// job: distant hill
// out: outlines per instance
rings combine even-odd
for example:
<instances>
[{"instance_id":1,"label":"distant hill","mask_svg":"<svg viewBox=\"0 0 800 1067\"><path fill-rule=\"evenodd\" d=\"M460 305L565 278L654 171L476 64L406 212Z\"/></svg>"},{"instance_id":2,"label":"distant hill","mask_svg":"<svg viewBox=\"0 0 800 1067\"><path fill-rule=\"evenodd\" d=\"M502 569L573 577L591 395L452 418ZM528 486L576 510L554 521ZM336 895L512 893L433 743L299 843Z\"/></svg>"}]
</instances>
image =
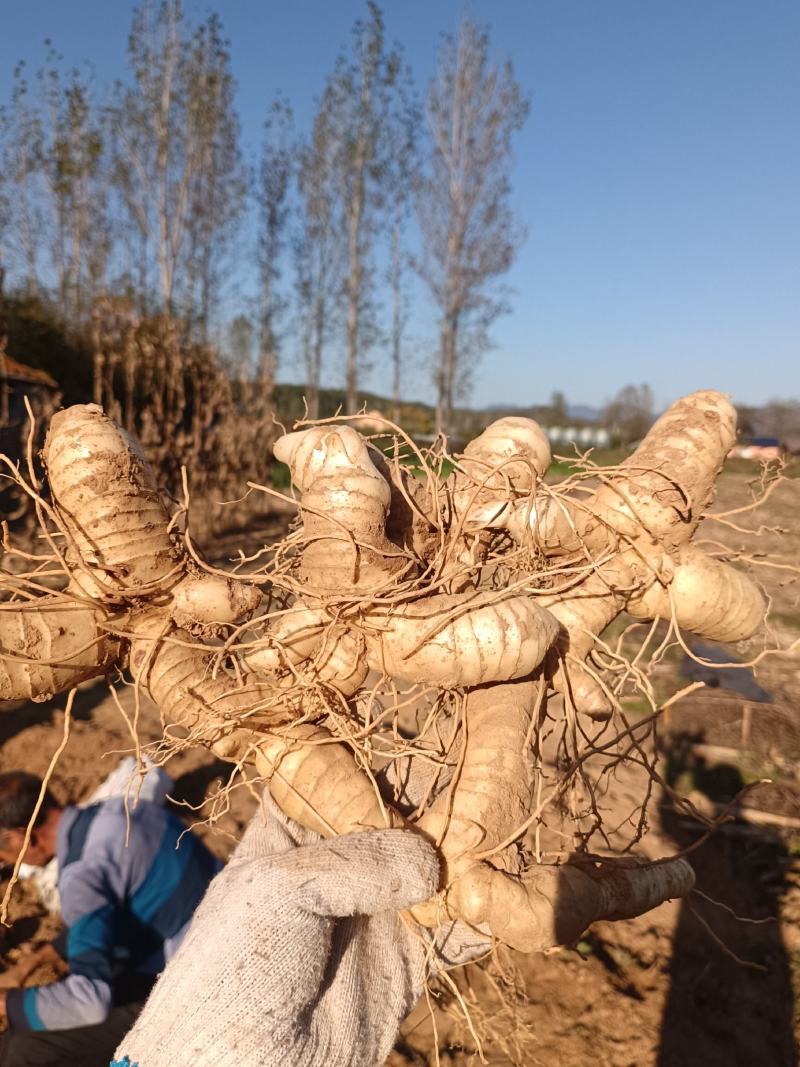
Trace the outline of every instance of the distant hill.
<instances>
[{"instance_id":1,"label":"distant hill","mask_svg":"<svg viewBox=\"0 0 800 1067\"><path fill-rule=\"evenodd\" d=\"M304 385L280 383L275 386L274 397L278 417L286 423L288 429L295 420L303 418L305 413L303 400L306 390ZM435 412L433 407L417 401L401 401L399 408L399 423L410 435L426 435L434 432ZM321 388L319 392L319 418L328 418L346 410L346 394L344 389ZM359 392L359 404L369 411L377 410L390 419L395 405L391 399L369 392Z\"/></svg>"},{"instance_id":2,"label":"distant hill","mask_svg":"<svg viewBox=\"0 0 800 1067\"><path fill-rule=\"evenodd\" d=\"M461 408L454 411L454 428L450 438L451 447L459 447L482 431L489 423L503 416L516 415L536 419L543 427L564 423L548 405L522 406L500 404L479 409ZM435 424L435 411L434 406L417 401L403 401L400 405L400 425L412 436L423 440L432 436ZM288 427L296 420L304 417L303 397L306 389L303 385L281 383L276 386L274 394L278 416ZM328 418L345 409L346 395L343 389L322 388L320 392L320 418ZM572 405L567 408L567 425L596 424L600 418L600 410L587 405ZM359 392L359 403L368 411L377 411L390 418L394 406L391 399L371 392Z\"/></svg>"},{"instance_id":3,"label":"distant hill","mask_svg":"<svg viewBox=\"0 0 800 1067\"><path fill-rule=\"evenodd\" d=\"M596 422L600 421L601 415L600 409L585 405L569 405L567 409L567 414L570 419L588 422Z\"/></svg>"},{"instance_id":4,"label":"distant hill","mask_svg":"<svg viewBox=\"0 0 800 1067\"><path fill-rule=\"evenodd\" d=\"M552 419L554 412L548 405L523 406L504 404L493 404L479 409L480 414L490 414L494 417L517 414L540 418L546 416ZM576 404L567 406L567 418L574 421L594 423L599 421L601 417L601 410L587 405ZM531 414L535 412L539 415Z\"/></svg>"},{"instance_id":5,"label":"distant hill","mask_svg":"<svg viewBox=\"0 0 800 1067\"><path fill-rule=\"evenodd\" d=\"M484 412L489 412L505 414L510 414L524 410L519 407L520 406L504 404L491 404L477 410Z\"/></svg>"}]
</instances>

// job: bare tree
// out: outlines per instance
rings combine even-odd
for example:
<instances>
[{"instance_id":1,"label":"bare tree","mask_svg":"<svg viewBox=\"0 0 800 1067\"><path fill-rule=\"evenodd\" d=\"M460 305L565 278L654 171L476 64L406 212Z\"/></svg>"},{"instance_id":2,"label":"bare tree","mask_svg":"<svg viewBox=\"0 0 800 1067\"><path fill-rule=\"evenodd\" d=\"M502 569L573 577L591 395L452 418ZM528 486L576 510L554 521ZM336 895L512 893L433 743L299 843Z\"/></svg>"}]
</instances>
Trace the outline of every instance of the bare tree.
<instances>
[{"instance_id":1,"label":"bare tree","mask_svg":"<svg viewBox=\"0 0 800 1067\"><path fill-rule=\"evenodd\" d=\"M187 134L198 164L193 168L187 226L188 240L186 300L188 313L195 317L197 338L205 344L221 285L220 270L226 249L231 246L244 206L247 189L247 179L241 156L239 119L234 105L234 82L230 67L229 45L223 36L219 17L213 12L194 32L181 73L187 104Z\"/></svg>"},{"instance_id":2,"label":"bare tree","mask_svg":"<svg viewBox=\"0 0 800 1067\"><path fill-rule=\"evenodd\" d=\"M392 395L393 411L392 418L396 424L400 419L401 386L403 366L403 339L409 316L409 302L404 283L405 275L405 260L401 243L401 219L395 218L392 226L389 277L392 299L392 314L390 340L390 351L392 370Z\"/></svg>"},{"instance_id":3,"label":"bare tree","mask_svg":"<svg viewBox=\"0 0 800 1067\"><path fill-rule=\"evenodd\" d=\"M623 443L631 443L642 438L653 422L654 397L650 386L646 384L636 385L631 384L622 388L603 410L603 419L613 436Z\"/></svg>"},{"instance_id":4,"label":"bare tree","mask_svg":"<svg viewBox=\"0 0 800 1067\"><path fill-rule=\"evenodd\" d=\"M88 77L74 69L65 78L60 71L61 57L51 48L39 76L43 97L43 134L41 146L41 165L50 217L51 255L59 307L64 321L73 325L85 318L105 276L111 243L107 214L107 176L105 164L105 141L102 118L93 105Z\"/></svg>"},{"instance_id":5,"label":"bare tree","mask_svg":"<svg viewBox=\"0 0 800 1067\"><path fill-rule=\"evenodd\" d=\"M140 234L141 244L140 287L145 292L151 255L155 255L158 266L158 284L162 307L167 312L172 311L174 281L183 240L189 201L189 161L184 149L184 125L181 120L183 102L179 98L179 67L183 45L184 22L180 0L166 0L157 8L148 1L134 11L128 42L128 61L133 77L133 86L117 85L117 98L111 111L115 136L115 178L124 203Z\"/></svg>"},{"instance_id":6,"label":"bare tree","mask_svg":"<svg viewBox=\"0 0 800 1067\"><path fill-rule=\"evenodd\" d=\"M3 294L7 270L8 252L6 245L10 229L11 215L11 202L9 194L9 187L8 178L3 169L2 162L2 147L4 140L4 112L0 108L0 318L2 314L2 306ZM2 326L0 326L0 338L2 338Z\"/></svg>"},{"instance_id":7,"label":"bare tree","mask_svg":"<svg viewBox=\"0 0 800 1067\"><path fill-rule=\"evenodd\" d=\"M258 255L261 281L258 376L264 391L267 395L271 394L276 378L278 362L278 321L286 306L286 300L279 294L278 287L281 275L280 267L289 212L288 198L297 150L293 134L293 113L287 102L280 97L272 103L265 127L265 135L258 175L257 196L261 220Z\"/></svg>"},{"instance_id":8,"label":"bare tree","mask_svg":"<svg viewBox=\"0 0 800 1067\"><path fill-rule=\"evenodd\" d=\"M25 64L21 62L14 69L10 106L0 113L0 131L2 135L2 155L0 163L6 188L7 208L4 257L7 268L21 278L26 294L34 296L39 294L41 285L40 262L40 249L43 242L43 219L39 194L43 151L43 134L40 112L32 101L29 84L25 75Z\"/></svg>"},{"instance_id":9,"label":"bare tree","mask_svg":"<svg viewBox=\"0 0 800 1067\"><path fill-rule=\"evenodd\" d=\"M789 398L773 398L756 411L753 421L760 435L775 437L781 440L790 438L796 441L800 435L800 400Z\"/></svg>"},{"instance_id":10,"label":"bare tree","mask_svg":"<svg viewBox=\"0 0 800 1067\"><path fill-rule=\"evenodd\" d=\"M252 322L248 316L240 314L235 317L229 325L227 333L227 349L221 362L229 377L244 385L251 380L253 372L253 355L255 336L255 330Z\"/></svg>"},{"instance_id":11,"label":"bare tree","mask_svg":"<svg viewBox=\"0 0 800 1067\"><path fill-rule=\"evenodd\" d=\"M9 116L6 108L0 106L0 320L3 314L3 294L11 256L9 247L12 229L12 192L10 175L7 171L6 149L10 126ZM4 326L0 321L0 343L4 336Z\"/></svg>"},{"instance_id":12,"label":"bare tree","mask_svg":"<svg viewBox=\"0 0 800 1067\"><path fill-rule=\"evenodd\" d=\"M407 363L404 343L410 312L408 282L410 259L405 241L408 219L412 208L414 183L419 169L418 132L421 122L421 112L408 74L398 95L395 120L388 125L386 134L388 142L385 185L391 233L388 278L391 296L391 323L389 336L392 384L393 420L399 422L403 375Z\"/></svg>"},{"instance_id":13,"label":"bare tree","mask_svg":"<svg viewBox=\"0 0 800 1067\"><path fill-rule=\"evenodd\" d=\"M62 57L49 44L46 58L34 81L39 91L31 90L21 64L15 69L10 106L0 112L0 165L5 192L2 257L13 279L31 297L52 293L65 323L72 327L84 320L93 296L105 276L110 241L105 207L107 182L102 116L93 102L89 77L81 70L62 71Z\"/></svg>"},{"instance_id":14,"label":"bare tree","mask_svg":"<svg viewBox=\"0 0 800 1067\"><path fill-rule=\"evenodd\" d=\"M330 124L330 112L321 104L315 118L310 142L300 152L298 180L301 202L300 224L293 245L295 268L295 286L301 326L300 332L306 380L306 400L310 418L317 418L319 411L319 393L324 347L331 329L333 312L338 291L338 268L341 261L341 239L335 214L336 198L333 156L335 145Z\"/></svg>"},{"instance_id":15,"label":"bare tree","mask_svg":"<svg viewBox=\"0 0 800 1067\"><path fill-rule=\"evenodd\" d=\"M417 154L416 131L418 124L416 120L408 124L398 124L388 187L390 200L391 237L389 263L387 275L391 296L391 323L389 337L392 383L393 420L399 423L403 376L407 364L404 341L410 314L408 283L410 259L404 240L411 203L411 192L417 167ZM413 116L416 112L409 110L408 114Z\"/></svg>"},{"instance_id":16,"label":"bare tree","mask_svg":"<svg viewBox=\"0 0 800 1067\"><path fill-rule=\"evenodd\" d=\"M367 19L355 22L352 55L341 54L325 90L322 105L328 112L335 147L333 158L336 187L343 217L347 262L344 288L347 356L346 367L346 402L348 414L356 413L358 405L358 380L365 363L365 353L378 335L374 303L374 289L371 256L379 226L378 215L386 205L394 150L397 146L396 126L410 123L407 86L408 75L398 50L386 48L383 15L377 4L369 0Z\"/></svg>"},{"instance_id":17,"label":"bare tree","mask_svg":"<svg viewBox=\"0 0 800 1067\"><path fill-rule=\"evenodd\" d=\"M437 71L430 85L426 104L430 134L430 159L418 188L417 213L423 240L423 254L417 266L440 311L439 349L434 376L437 393L437 430L448 431L454 403L469 367L489 345L488 328L506 306L491 283L510 268L523 234L514 226L509 205L509 169L513 136L524 124L529 108L508 62L499 68L489 61L489 36L465 17L455 38L447 38L441 50Z\"/></svg>"},{"instance_id":18,"label":"bare tree","mask_svg":"<svg viewBox=\"0 0 800 1067\"><path fill-rule=\"evenodd\" d=\"M568 405L564 392L557 390L551 394L550 407L554 418L560 421L566 420L568 414Z\"/></svg>"},{"instance_id":19,"label":"bare tree","mask_svg":"<svg viewBox=\"0 0 800 1067\"><path fill-rule=\"evenodd\" d=\"M115 102L111 110L115 140L115 179L122 201L140 236L139 294L143 299L148 287L151 263L154 259L161 308L168 314L174 313L179 294L188 303L195 295L199 305L199 333L206 333L212 300L213 267L224 233L239 212L244 191L238 145L238 123L233 107L228 51L214 14L192 35L184 17L180 0L165 0L156 7L148 0L134 12L128 47L128 61L134 78L131 86L117 85Z\"/></svg>"}]
</instances>

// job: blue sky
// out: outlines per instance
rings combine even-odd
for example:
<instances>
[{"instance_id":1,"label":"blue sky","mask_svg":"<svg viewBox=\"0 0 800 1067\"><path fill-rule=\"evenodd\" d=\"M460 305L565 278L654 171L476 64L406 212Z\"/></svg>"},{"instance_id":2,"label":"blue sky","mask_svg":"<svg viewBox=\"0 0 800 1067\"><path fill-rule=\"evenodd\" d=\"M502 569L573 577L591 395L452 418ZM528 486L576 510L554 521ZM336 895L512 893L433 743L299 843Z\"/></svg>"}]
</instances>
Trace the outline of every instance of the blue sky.
<instances>
[{"instance_id":1,"label":"blue sky","mask_svg":"<svg viewBox=\"0 0 800 1067\"><path fill-rule=\"evenodd\" d=\"M420 87L433 70L440 33L453 30L465 9L490 29L496 55L510 58L533 104L528 122L518 140L513 175L515 211L529 235L509 278L513 311L494 328L495 345L476 375L472 403L538 403L560 388L571 402L600 404L627 382L649 381L660 405L696 387L722 388L744 403L800 395L800 2L789 0L471 0L386 0L387 35L402 42ZM255 152L267 103L279 88L291 99L302 127L362 4L349 0L222 0L216 5L230 38L245 142ZM131 4L124 0L0 0L0 97L6 98L13 62L24 57L34 65L43 57L42 39L49 35L70 62L92 60L100 84L122 75ZM421 303L415 309L414 335L421 353L434 336L431 310ZM429 386L420 368L410 392L423 397ZM187 0L189 14L203 16L211 5ZM387 380L378 367L370 383L384 388ZM290 365L284 376L299 378Z\"/></svg>"}]
</instances>

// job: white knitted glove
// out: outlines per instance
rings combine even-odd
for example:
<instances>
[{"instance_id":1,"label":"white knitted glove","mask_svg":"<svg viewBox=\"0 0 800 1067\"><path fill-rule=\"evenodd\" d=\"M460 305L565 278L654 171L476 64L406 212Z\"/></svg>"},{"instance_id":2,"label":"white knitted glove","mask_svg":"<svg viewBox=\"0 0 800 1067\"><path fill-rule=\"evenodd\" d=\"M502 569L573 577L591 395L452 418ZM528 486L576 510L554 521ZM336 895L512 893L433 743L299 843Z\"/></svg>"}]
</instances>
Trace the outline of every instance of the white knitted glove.
<instances>
[{"instance_id":1,"label":"white knitted glove","mask_svg":"<svg viewBox=\"0 0 800 1067\"><path fill-rule=\"evenodd\" d=\"M183 943L154 988L142 1014L117 1051L117 1064L147 1067L378 1067L388 1056L401 1023L422 991L428 954L425 936L407 925L397 912L431 897L439 886L439 862L434 848L412 830L376 830L324 840L286 819L266 797L267 822L257 813L228 866L212 882ZM437 937L442 956L458 963L486 950L487 941L459 927Z\"/></svg>"}]
</instances>

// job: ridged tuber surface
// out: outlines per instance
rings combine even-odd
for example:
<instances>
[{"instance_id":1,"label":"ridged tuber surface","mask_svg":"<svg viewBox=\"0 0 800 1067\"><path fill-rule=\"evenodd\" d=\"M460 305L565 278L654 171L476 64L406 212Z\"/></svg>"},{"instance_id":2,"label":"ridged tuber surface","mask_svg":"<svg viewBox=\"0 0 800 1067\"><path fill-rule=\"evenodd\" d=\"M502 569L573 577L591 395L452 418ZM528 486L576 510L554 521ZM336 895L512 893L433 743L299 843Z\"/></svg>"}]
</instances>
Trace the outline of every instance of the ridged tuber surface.
<instances>
[{"instance_id":1,"label":"ridged tuber surface","mask_svg":"<svg viewBox=\"0 0 800 1067\"><path fill-rule=\"evenodd\" d=\"M288 817L326 836L403 824L401 818L380 800L376 786L357 764L351 752L324 728L307 725L299 725L260 744L256 755L256 769L267 781L272 797Z\"/></svg>"},{"instance_id":2,"label":"ridged tuber surface","mask_svg":"<svg viewBox=\"0 0 800 1067\"><path fill-rule=\"evenodd\" d=\"M572 556L579 564L587 555L599 564L579 587L547 605L563 624L572 662L559 666L554 681L557 689L567 689L566 673L571 675L569 686L577 709L593 715L608 714L612 703L586 669L573 662L590 652L596 635L624 609L638 618L672 617L672 604L678 625L718 640L737 640L751 636L765 618L765 600L754 582L731 566L709 558L689 542L712 499L715 481L735 440L736 412L723 394L705 389L680 399L657 420L633 454L605 476L593 494L551 495L537 498L533 507L520 501L502 515L497 525L508 530L520 544L529 544L554 557ZM626 568L625 578L607 581L604 593L597 580L609 569L602 561L609 555Z\"/></svg>"},{"instance_id":3,"label":"ridged tuber surface","mask_svg":"<svg viewBox=\"0 0 800 1067\"><path fill-rule=\"evenodd\" d=\"M514 416L497 419L482 433L467 444L460 459L461 466L469 470L476 481L482 481L489 475L488 487L502 485L502 479L507 478L516 491L527 492L533 488L537 478L542 477L550 465L552 456L548 437L535 420Z\"/></svg>"},{"instance_id":4,"label":"ridged tuber surface","mask_svg":"<svg viewBox=\"0 0 800 1067\"><path fill-rule=\"evenodd\" d=\"M435 926L447 916L460 918L479 928L487 926L499 940L523 951L536 951L576 940L589 924L598 919L619 919L639 914L674 896L686 895L693 886L692 870L684 860L633 867L610 867L594 873L572 865L532 867L520 874L472 860L471 854L497 845L523 821L529 810L531 781L525 746L535 689L533 682L482 687L469 692L466 711L469 726L458 785L451 799L443 798L415 824L420 832L439 844L446 862L444 899L412 910L423 924ZM402 824L404 820L380 801L376 786L358 768L353 755L324 728L302 724L258 745L256 768L267 781L273 797L287 815L326 836Z\"/></svg>"},{"instance_id":5,"label":"ridged tuber surface","mask_svg":"<svg viewBox=\"0 0 800 1067\"><path fill-rule=\"evenodd\" d=\"M214 675L214 655L192 646L189 634L173 630L166 639L159 636L140 636L131 641L130 668L134 679L144 687L158 707L164 720L190 731L199 731L203 741L212 747L238 727L250 729L286 722L292 715L287 709L287 694L258 676L246 676L237 680L221 669Z\"/></svg>"},{"instance_id":6,"label":"ridged tuber surface","mask_svg":"<svg viewBox=\"0 0 800 1067\"><path fill-rule=\"evenodd\" d=\"M215 631L252 613L262 598L258 586L200 570L170 533L168 516L140 448L95 405L77 405L53 416L43 452L55 510L67 536L66 558L72 569L71 581L65 593L41 597L21 605L6 604L0 616L0 699L23 697L41 701L110 670L123 658L130 642L155 632L184 627Z\"/></svg>"},{"instance_id":7,"label":"ridged tuber surface","mask_svg":"<svg viewBox=\"0 0 800 1067\"><path fill-rule=\"evenodd\" d=\"M464 716L466 730L456 788L451 797L443 796L420 819L419 826L430 837L441 840L441 848L447 862L449 876L457 873L465 857L471 866L471 853L493 848L526 819L530 809L532 773L526 742L536 701L537 685L532 680L481 686L471 689L467 695Z\"/></svg>"},{"instance_id":8,"label":"ridged tuber surface","mask_svg":"<svg viewBox=\"0 0 800 1067\"><path fill-rule=\"evenodd\" d=\"M596 533L605 542L605 528L632 538L647 534L671 553L687 543L712 499L715 482L725 460L736 439L736 413L728 398L718 392L706 390L694 393L676 402L656 421L634 453L620 464L620 469L597 492L591 508L593 515L583 523L583 537L591 543Z\"/></svg>"},{"instance_id":9,"label":"ridged tuber surface","mask_svg":"<svg viewBox=\"0 0 800 1067\"><path fill-rule=\"evenodd\" d=\"M381 589L407 562L385 533L391 491L385 475L381 474L362 438L348 426L323 432L321 427L288 435L276 444L276 456L288 464L295 484L303 491L300 503L305 539L299 574L306 587L303 599L272 634L284 642L273 655L252 653L248 662L274 668L280 656L291 656L296 664L316 647L313 638L313 614L308 614L308 641L303 622L295 636L287 629L327 593ZM527 598L467 593L429 595L413 601L364 610L360 623L366 638L368 665L381 673L451 687L530 675L554 640L558 629L552 618Z\"/></svg>"},{"instance_id":10,"label":"ridged tuber surface","mask_svg":"<svg viewBox=\"0 0 800 1067\"><path fill-rule=\"evenodd\" d=\"M574 943L594 921L631 918L644 913L668 900L686 896L694 887L694 874L689 864L682 858L639 866L616 866L595 872L572 864L532 866L520 876L495 870L484 864L470 869L456 881L447 898L448 910L478 928L488 923L494 935L504 943L523 952L540 952L559 945Z\"/></svg>"},{"instance_id":11,"label":"ridged tuber surface","mask_svg":"<svg viewBox=\"0 0 800 1067\"><path fill-rule=\"evenodd\" d=\"M486 924L499 940L522 951L537 951L576 940L592 921L635 916L674 896L686 895L694 884L690 866L683 860L632 868L612 866L599 873L568 865L534 865L520 872L496 868L490 860L477 861L472 856L498 847L524 823L530 812L532 775L526 745L536 701L536 685L528 681L472 689L467 699L466 718L468 723L457 786L451 797L441 797L416 825L439 844L446 862L446 891L442 902L414 910L422 921L432 923L442 912L481 928Z\"/></svg>"},{"instance_id":12,"label":"ridged tuber surface","mask_svg":"<svg viewBox=\"0 0 800 1067\"><path fill-rule=\"evenodd\" d=\"M529 517L529 531L534 543L547 552L555 550L562 554L589 547L596 555L625 539L629 542L644 538L671 554L687 543L712 499L715 481L736 438L736 414L726 395L705 389L678 400L655 422L634 452L612 471L605 473L601 484L589 499L582 495L538 504ZM508 524L521 539L523 530L509 517Z\"/></svg>"},{"instance_id":13,"label":"ridged tuber surface","mask_svg":"<svg viewBox=\"0 0 800 1067\"><path fill-rule=\"evenodd\" d=\"M632 588L634 580L633 572L623 557L617 557L596 569L573 590L557 596L544 595L538 600L557 620L561 627L561 636L558 643L560 658L558 665L551 673L551 681L556 691L569 695L574 706L586 714L596 717L606 716L612 709L612 701L583 663L595 645L595 639L626 605L625 590Z\"/></svg>"},{"instance_id":14,"label":"ridged tuber surface","mask_svg":"<svg viewBox=\"0 0 800 1067\"><path fill-rule=\"evenodd\" d=\"M452 688L527 676L539 665L558 634L558 626L553 617L529 598L522 596L499 599L497 594L468 592L463 594L441 594L365 615L368 660L372 668L389 675Z\"/></svg>"},{"instance_id":15,"label":"ridged tuber surface","mask_svg":"<svg viewBox=\"0 0 800 1067\"><path fill-rule=\"evenodd\" d=\"M62 598L41 597L38 601L17 606L7 605L0 612L0 700L29 699L35 701L43 701L64 690L107 672L118 657L120 641L103 628L104 615L101 611L77 602L68 603Z\"/></svg>"},{"instance_id":16,"label":"ridged tuber surface","mask_svg":"<svg viewBox=\"0 0 800 1067\"><path fill-rule=\"evenodd\" d=\"M95 405L76 405L53 415L43 452L48 478L58 511L83 561L95 574L102 585L134 595L141 589L161 591L165 582L181 568L180 554L168 534L168 516L154 483L152 474L138 446Z\"/></svg>"},{"instance_id":17,"label":"ridged tuber surface","mask_svg":"<svg viewBox=\"0 0 800 1067\"><path fill-rule=\"evenodd\" d=\"M107 597L165 597L169 593L179 624L223 624L234 621L256 608L262 595L256 587L213 574L193 571L185 552L170 536L168 515L140 447L95 405L77 405L54 414L42 453L57 511L85 570L77 567L73 577L87 595L100 599Z\"/></svg>"},{"instance_id":18,"label":"ridged tuber surface","mask_svg":"<svg viewBox=\"0 0 800 1067\"><path fill-rule=\"evenodd\" d=\"M269 630L267 638L269 643L249 649L240 657L248 670L263 674L290 672L295 679L329 685L348 698L356 694L363 684L369 671L364 634L343 624L330 622L322 609L299 608L279 620L279 626Z\"/></svg>"},{"instance_id":19,"label":"ridged tuber surface","mask_svg":"<svg viewBox=\"0 0 800 1067\"><path fill-rule=\"evenodd\" d=\"M371 460L366 444L357 432L347 427L338 427L321 434L316 430L287 435L276 444L275 455L289 465L293 481L302 491L301 510L305 543L299 573L308 598L321 598L327 593L340 593L344 590L372 591L386 584L407 562L400 550L388 540L385 529L391 498L390 486Z\"/></svg>"},{"instance_id":20,"label":"ridged tuber surface","mask_svg":"<svg viewBox=\"0 0 800 1067\"><path fill-rule=\"evenodd\" d=\"M261 643L245 652L243 658L252 669L268 673L272 673L300 663L312 657L320 646L326 629L331 621L324 609L307 607L303 604L295 604L292 608L274 620L264 634Z\"/></svg>"},{"instance_id":21,"label":"ridged tuber surface","mask_svg":"<svg viewBox=\"0 0 800 1067\"><path fill-rule=\"evenodd\" d=\"M312 660L320 680L334 684L349 696L362 684L368 668L386 675L449 688L528 676L539 665L559 632L555 618L525 595L502 599L496 594L471 592L430 596L408 603L364 612L351 627L328 620L323 609L296 607L265 633L267 644L244 653L243 660L249 669L265 672L301 667ZM354 688L351 680L360 677Z\"/></svg>"},{"instance_id":22,"label":"ridged tuber surface","mask_svg":"<svg viewBox=\"0 0 800 1067\"><path fill-rule=\"evenodd\" d=\"M682 552L671 582L667 585L656 582L647 589L642 596L628 603L628 611L636 618L672 617L673 604L677 625L702 637L724 642L734 642L751 636L762 623L766 609L765 600L759 588L747 575L726 563L713 558L698 549L690 547Z\"/></svg>"},{"instance_id":23,"label":"ridged tuber surface","mask_svg":"<svg viewBox=\"0 0 800 1067\"><path fill-rule=\"evenodd\" d=\"M549 439L534 420L518 417L506 417L493 422L484 432L467 444L462 455L458 456L458 469L454 477L453 501L457 516L465 520L467 530L483 525L500 529L515 507L523 508L518 499L524 498L529 504L538 481L545 473L551 462Z\"/></svg>"}]
</instances>

